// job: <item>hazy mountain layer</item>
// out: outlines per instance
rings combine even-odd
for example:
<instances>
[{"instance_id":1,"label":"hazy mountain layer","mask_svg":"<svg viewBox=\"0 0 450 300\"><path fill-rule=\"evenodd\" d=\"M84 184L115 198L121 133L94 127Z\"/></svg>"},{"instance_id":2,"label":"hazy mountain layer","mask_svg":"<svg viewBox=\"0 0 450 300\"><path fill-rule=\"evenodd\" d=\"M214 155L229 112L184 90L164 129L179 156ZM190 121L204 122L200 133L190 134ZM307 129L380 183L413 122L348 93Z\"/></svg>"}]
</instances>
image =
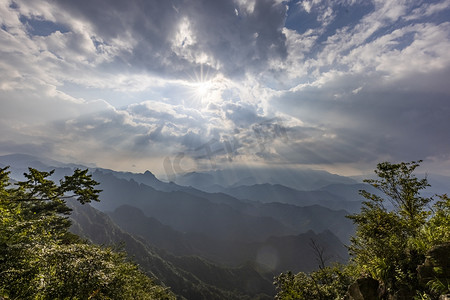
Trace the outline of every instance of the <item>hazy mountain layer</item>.
<instances>
[{"instance_id":1,"label":"hazy mountain layer","mask_svg":"<svg viewBox=\"0 0 450 300\"><path fill-rule=\"evenodd\" d=\"M278 184L255 184L257 185L232 187L223 189L222 192L239 199L245 199L267 203L275 202L293 204L299 206L319 205L333 209L344 209L350 212L358 211L362 202L354 200L359 198L356 190L352 198L350 197L346 198L349 199L353 199L353 201L346 200L347 199L337 195L331 193L326 190L308 191L300 191Z\"/></svg>"},{"instance_id":2,"label":"hazy mountain layer","mask_svg":"<svg viewBox=\"0 0 450 300\"><path fill-rule=\"evenodd\" d=\"M134 207L128 206L121 206L110 214L113 221L126 231L141 237L153 245L176 255L198 255L218 263L236 266L249 262L275 274L289 269L295 271L310 271L317 268L316 256L310 244L312 240L326 249L326 255L333 261L346 261L348 255L344 246L337 237L327 230L320 234L316 234L311 231L302 234L277 237L271 237L261 242L250 242L228 241L211 238L204 235L188 233L182 233L162 224L154 218L146 217L142 211Z\"/></svg>"},{"instance_id":3,"label":"hazy mountain layer","mask_svg":"<svg viewBox=\"0 0 450 300\"><path fill-rule=\"evenodd\" d=\"M176 183L185 186L191 186L205 191L214 192L220 191L224 187L230 187L242 185L249 185L269 183L270 184L280 184L298 190L315 190L330 184L337 183L352 184L357 182L350 178L333 174L323 171L305 169L301 170L288 168L252 168L238 167L240 168L200 172L195 172L184 174L179 174L174 178Z\"/></svg>"},{"instance_id":4,"label":"hazy mountain layer","mask_svg":"<svg viewBox=\"0 0 450 300\"><path fill-rule=\"evenodd\" d=\"M272 218L264 216L254 216L246 214L222 203L215 203L203 198L179 191L173 192L164 192L158 191L148 186L131 181L116 178L111 174L104 174L98 171L93 174L94 179L100 182L99 188L103 190L100 196L102 200L99 204L94 204L95 207L103 211L111 211L124 204L128 204L140 208L148 217L153 217L177 230L184 232L201 233L211 237L219 237L226 240L262 240L270 236L291 234L295 231Z\"/></svg>"},{"instance_id":5,"label":"hazy mountain layer","mask_svg":"<svg viewBox=\"0 0 450 300\"><path fill-rule=\"evenodd\" d=\"M123 245L124 249L140 266L145 272L154 277L184 299L248 299L252 298L271 299L274 292L270 276L265 278L249 264L244 265L238 268L223 268L196 257L184 257L174 256L157 249L144 240L134 237L121 229L106 215L87 205L80 205L74 202L69 202L69 206L73 209L71 217L73 221L72 232L82 236L97 244L112 245Z\"/></svg>"},{"instance_id":6,"label":"hazy mountain layer","mask_svg":"<svg viewBox=\"0 0 450 300\"><path fill-rule=\"evenodd\" d=\"M263 241L271 236L277 236L297 234L311 230L319 232L329 229L345 242L353 231L352 222L344 217L350 213L343 210L332 210L318 205L305 207L279 203L242 202L232 197L221 194L210 194L202 192L192 192L188 193L183 191L167 192L158 191L146 185L139 184L133 180L118 179L111 173L105 174L97 170L93 175L95 180L101 182L100 188L104 190L100 196L102 202L93 206L103 211L113 211L121 205L126 204L136 207L142 210L146 216L154 218L178 231L191 233L202 234L214 239L244 241Z\"/></svg>"}]
</instances>

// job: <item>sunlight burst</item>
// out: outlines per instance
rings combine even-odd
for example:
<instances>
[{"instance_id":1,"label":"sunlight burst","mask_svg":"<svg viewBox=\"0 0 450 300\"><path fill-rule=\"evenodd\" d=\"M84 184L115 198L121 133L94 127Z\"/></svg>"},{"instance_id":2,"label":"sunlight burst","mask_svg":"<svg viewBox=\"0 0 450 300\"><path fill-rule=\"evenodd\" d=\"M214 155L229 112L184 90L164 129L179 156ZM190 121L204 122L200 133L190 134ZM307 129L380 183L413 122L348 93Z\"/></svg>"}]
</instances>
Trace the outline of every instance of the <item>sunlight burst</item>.
<instances>
[{"instance_id":1,"label":"sunlight burst","mask_svg":"<svg viewBox=\"0 0 450 300\"><path fill-rule=\"evenodd\" d=\"M187 84L189 88L190 92L189 99L196 104L201 106L205 105L213 100L214 96L216 90L219 89L217 80L215 75L210 74L210 70L209 66L205 72L202 64L198 72L194 72L192 76L190 76L191 81Z\"/></svg>"},{"instance_id":2,"label":"sunlight burst","mask_svg":"<svg viewBox=\"0 0 450 300\"><path fill-rule=\"evenodd\" d=\"M209 80L210 81L200 82L196 82L193 87L196 95L197 96L201 98L203 98L208 95L208 94L211 90L213 86L211 81Z\"/></svg>"}]
</instances>

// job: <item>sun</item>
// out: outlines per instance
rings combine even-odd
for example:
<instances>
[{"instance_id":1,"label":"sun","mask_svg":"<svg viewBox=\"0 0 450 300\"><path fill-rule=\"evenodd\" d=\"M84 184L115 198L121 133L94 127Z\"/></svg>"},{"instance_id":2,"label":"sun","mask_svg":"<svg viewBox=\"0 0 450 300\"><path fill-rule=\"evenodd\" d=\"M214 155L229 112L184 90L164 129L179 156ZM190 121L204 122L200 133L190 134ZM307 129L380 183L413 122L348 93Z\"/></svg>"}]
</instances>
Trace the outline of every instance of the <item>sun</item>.
<instances>
[{"instance_id":1,"label":"sun","mask_svg":"<svg viewBox=\"0 0 450 300\"><path fill-rule=\"evenodd\" d=\"M221 103L225 94L229 97L236 89L236 84L232 82L221 73L212 67L207 65L205 66L201 65L192 74L188 74L188 78L183 81L184 90L186 94L186 98L184 98L185 103L189 103L190 106L197 109L208 109L216 104Z\"/></svg>"},{"instance_id":2,"label":"sun","mask_svg":"<svg viewBox=\"0 0 450 300\"><path fill-rule=\"evenodd\" d=\"M210 102L212 99L214 92L217 88L217 83L214 75L210 73L210 68L206 68L206 71L202 65L197 72L194 72L187 84L189 91L191 102L195 102L200 105L204 105Z\"/></svg>"},{"instance_id":3,"label":"sun","mask_svg":"<svg viewBox=\"0 0 450 300\"><path fill-rule=\"evenodd\" d=\"M197 97L202 98L206 97L211 91L213 87L211 80L207 80L209 81L197 82L193 84L193 88L194 92Z\"/></svg>"}]
</instances>

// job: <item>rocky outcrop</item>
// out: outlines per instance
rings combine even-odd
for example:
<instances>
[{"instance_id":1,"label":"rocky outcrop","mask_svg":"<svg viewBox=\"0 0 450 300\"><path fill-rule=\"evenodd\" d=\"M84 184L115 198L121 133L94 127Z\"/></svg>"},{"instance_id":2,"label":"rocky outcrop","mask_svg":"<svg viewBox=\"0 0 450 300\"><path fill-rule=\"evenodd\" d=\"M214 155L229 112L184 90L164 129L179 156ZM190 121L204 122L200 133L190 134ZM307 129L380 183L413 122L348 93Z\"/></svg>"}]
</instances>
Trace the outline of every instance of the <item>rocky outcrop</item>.
<instances>
[{"instance_id":1,"label":"rocky outcrop","mask_svg":"<svg viewBox=\"0 0 450 300\"><path fill-rule=\"evenodd\" d=\"M357 279L354 283L349 286L345 300L377 300L381 298L381 292L380 285L379 281L372 278L367 277L365 278L361 278Z\"/></svg>"},{"instance_id":2,"label":"rocky outcrop","mask_svg":"<svg viewBox=\"0 0 450 300\"><path fill-rule=\"evenodd\" d=\"M441 244L434 247L426 254L426 258L424 263L417 268L418 272L419 283L424 286L431 280L438 280L442 282L447 282L450 278L450 242L446 242L448 243Z\"/></svg>"}]
</instances>

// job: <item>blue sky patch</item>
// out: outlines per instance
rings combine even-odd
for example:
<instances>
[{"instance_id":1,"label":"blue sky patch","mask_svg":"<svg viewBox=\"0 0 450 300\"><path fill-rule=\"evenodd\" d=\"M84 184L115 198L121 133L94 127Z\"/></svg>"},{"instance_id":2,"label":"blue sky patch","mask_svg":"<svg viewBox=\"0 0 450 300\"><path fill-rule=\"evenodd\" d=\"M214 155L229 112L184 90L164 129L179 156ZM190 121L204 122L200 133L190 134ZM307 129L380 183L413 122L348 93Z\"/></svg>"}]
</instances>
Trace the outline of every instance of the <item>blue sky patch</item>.
<instances>
[{"instance_id":1,"label":"blue sky patch","mask_svg":"<svg viewBox=\"0 0 450 300\"><path fill-rule=\"evenodd\" d=\"M62 24L58 24L47 20L41 20L33 18L28 18L24 16L20 16L20 20L23 24L27 26L27 31L28 29L29 34L37 36L48 36L57 31L64 33L69 32L69 29L63 25Z\"/></svg>"}]
</instances>

